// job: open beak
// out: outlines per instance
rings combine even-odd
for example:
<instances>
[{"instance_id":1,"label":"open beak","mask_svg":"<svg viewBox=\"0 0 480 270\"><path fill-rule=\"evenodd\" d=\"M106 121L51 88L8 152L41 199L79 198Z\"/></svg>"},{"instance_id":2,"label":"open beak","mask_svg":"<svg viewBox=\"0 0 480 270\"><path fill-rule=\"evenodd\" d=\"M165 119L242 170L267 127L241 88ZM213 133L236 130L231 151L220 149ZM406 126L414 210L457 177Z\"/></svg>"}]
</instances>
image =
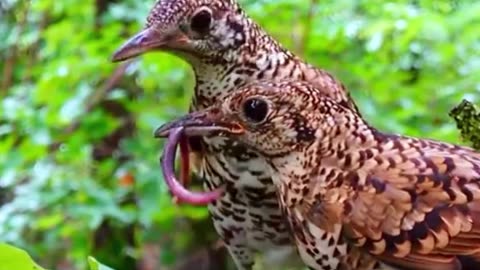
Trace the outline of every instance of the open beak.
<instances>
[{"instance_id":1,"label":"open beak","mask_svg":"<svg viewBox=\"0 0 480 270\"><path fill-rule=\"evenodd\" d=\"M181 118L163 125L155 130L154 135L157 138L168 137L171 130L181 127L183 128L183 134L190 136L201 136L221 134L230 135L242 135L245 131L243 126L237 122L222 117L218 109L212 109L210 110L193 112Z\"/></svg>"},{"instance_id":2,"label":"open beak","mask_svg":"<svg viewBox=\"0 0 480 270\"><path fill-rule=\"evenodd\" d=\"M127 60L145 53L150 51L157 50L168 47L174 47L186 42L188 37L179 31L163 31L159 30L155 27L152 26L147 28L136 34L128 40L116 50L112 57L112 62L117 62Z\"/></svg>"}]
</instances>

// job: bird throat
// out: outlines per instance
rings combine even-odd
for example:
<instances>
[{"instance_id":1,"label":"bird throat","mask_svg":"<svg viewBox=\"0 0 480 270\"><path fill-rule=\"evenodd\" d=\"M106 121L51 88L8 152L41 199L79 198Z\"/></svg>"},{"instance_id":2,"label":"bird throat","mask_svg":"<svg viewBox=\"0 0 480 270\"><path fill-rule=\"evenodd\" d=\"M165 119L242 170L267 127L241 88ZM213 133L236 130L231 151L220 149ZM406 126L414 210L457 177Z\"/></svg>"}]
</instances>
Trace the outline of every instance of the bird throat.
<instances>
[{"instance_id":1,"label":"bird throat","mask_svg":"<svg viewBox=\"0 0 480 270\"><path fill-rule=\"evenodd\" d=\"M206 108L223 99L231 92L242 87L251 82L265 79L270 80L281 79L287 77L291 78L292 74L286 65L296 62L292 53L282 47L272 38L264 32L260 30L255 34L259 40L254 40L252 44L248 44L237 49L207 56L185 53L178 55L192 65L196 81L194 96L192 102L192 107L197 110Z\"/></svg>"}]
</instances>

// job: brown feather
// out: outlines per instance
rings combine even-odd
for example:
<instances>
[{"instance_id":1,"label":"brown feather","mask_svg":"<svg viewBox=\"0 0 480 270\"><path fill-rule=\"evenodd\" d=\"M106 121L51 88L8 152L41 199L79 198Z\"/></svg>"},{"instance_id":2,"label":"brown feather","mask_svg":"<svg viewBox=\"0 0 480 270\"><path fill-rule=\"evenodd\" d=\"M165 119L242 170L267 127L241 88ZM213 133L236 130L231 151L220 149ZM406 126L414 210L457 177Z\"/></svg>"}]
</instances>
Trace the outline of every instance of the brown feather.
<instances>
[{"instance_id":1,"label":"brown feather","mask_svg":"<svg viewBox=\"0 0 480 270\"><path fill-rule=\"evenodd\" d=\"M401 268L402 269L411 269L434 270L462 270L461 266L459 262L456 258L452 256L448 257L438 255L421 255L413 254L406 257L400 258L393 257L387 256L377 256L382 260L387 263Z\"/></svg>"}]
</instances>

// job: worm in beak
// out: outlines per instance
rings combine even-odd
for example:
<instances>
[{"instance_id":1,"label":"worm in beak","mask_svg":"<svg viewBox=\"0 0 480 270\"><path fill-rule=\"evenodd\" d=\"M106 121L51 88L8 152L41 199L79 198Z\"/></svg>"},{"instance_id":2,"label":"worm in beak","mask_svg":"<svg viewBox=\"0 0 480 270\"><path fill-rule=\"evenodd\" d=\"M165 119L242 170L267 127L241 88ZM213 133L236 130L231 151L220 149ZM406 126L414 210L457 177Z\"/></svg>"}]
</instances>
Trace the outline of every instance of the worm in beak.
<instances>
[{"instance_id":1,"label":"worm in beak","mask_svg":"<svg viewBox=\"0 0 480 270\"><path fill-rule=\"evenodd\" d=\"M176 197L179 202L183 202L195 205L205 205L220 198L224 189L221 187L212 191L206 192L194 192L187 189L178 181L175 175L174 165L175 161L177 145L182 136L183 128L180 127L172 129L169 133L168 139L162 156L160 159L161 166L164 178L173 196Z\"/></svg>"},{"instance_id":2,"label":"worm in beak","mask_svg":"<svg viewBox=\"0 0 480 270\"><path fill-rule=\"evenodd\" d=\"M212 109L212 110L191 113L175 121L166 124L158 128L155 132L155 137L168 137L161 160L161 165L164 178L172 194L177 202L183 202L196 205L204 205L216 200L222 195L224 187L220 187L212 191L206 192L197 192L189 191L184 185L188 184L189 167L189 163L187 139L188 136L202 136L220 134L228 134L235 135L242 134L244 130L242 126L235 122L227 121L221 117L219 110ZM174 164L177 144L180 144L181 158L182 167L180 180L179 182L175 176Z\"/></svg>"}]
</instances>

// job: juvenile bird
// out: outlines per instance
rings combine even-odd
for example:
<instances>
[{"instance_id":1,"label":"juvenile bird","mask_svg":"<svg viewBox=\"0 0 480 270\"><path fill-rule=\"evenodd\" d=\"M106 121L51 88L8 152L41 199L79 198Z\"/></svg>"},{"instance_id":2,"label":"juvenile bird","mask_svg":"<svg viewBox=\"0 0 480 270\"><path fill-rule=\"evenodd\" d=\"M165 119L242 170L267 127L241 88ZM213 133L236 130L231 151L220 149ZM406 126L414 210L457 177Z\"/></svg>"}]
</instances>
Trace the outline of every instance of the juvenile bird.
<instances>
[{"instance_id":1,"label":"juvenile bird","mask_svg":"<svg viewBox=\"0 0 480 270\"><path fill-rule=\"evenodd\" d=\"M278 193L278 201L288 220L301 258L312 269L425 269L440 270L461 269L460 257L480 258L480 154L469 148L436 141L383 133L372 127L353 110L324 94L325 90L314 87L303 82L280 81L276 82L260 82L235 91L222 102L201 111L192 113L178 120L165 125L156 130L156 136L166 136L174 128L183 127L185 134L228 137L240 141L261 155L267 163Z\"/></svg>"},{"instance_id":2,"label":"juvenile bird","mask_svg":"<svg viewBox=\"0 0 480 270\"><path fill-rule=\"evenodd\" d=\"M223 99L237 88L262 79L280 80L284 78L309 81L337 102L356 109L343 85L329 74L308 64L283 47L250 18L245 13L234 0L161 0L156 2L148 17L145 28L126 42L113 56L113 61L122 61L148 52L161 50L175 54L190 63L195 73L196 84L190 110L194 111L206 108ZM283 219L275 195L275 189L273 185L264 160L253 151L241 143L223 138L201 138L194 136L189 138L192 163L197 175L204 180L204 189L211 190L221 186L225 187L222 197L208 206L216 230L225 243L236 264L238 269L250 269L254 263L254 251L260 251L266 255L267 264L281 264L292 259L288 255L293 251L286 224Z\"/></svg>"}]
</instances>

